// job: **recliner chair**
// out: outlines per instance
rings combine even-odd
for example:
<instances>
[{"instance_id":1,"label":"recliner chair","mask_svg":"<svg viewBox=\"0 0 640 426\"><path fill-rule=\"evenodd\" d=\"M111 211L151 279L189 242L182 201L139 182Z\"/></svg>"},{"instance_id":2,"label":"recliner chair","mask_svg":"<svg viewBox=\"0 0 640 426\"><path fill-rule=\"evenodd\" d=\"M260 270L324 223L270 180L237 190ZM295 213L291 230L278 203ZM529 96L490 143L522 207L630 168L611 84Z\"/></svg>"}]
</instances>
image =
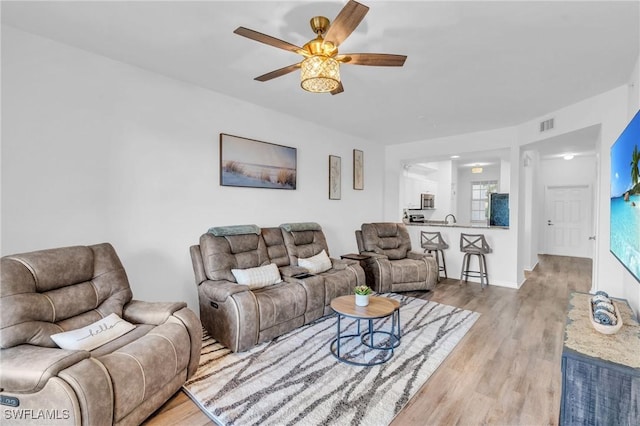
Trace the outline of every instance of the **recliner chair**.
<instances>
[{"instance_id":1,"label":"recliner chair","mask_svg":"<svg viewBox=\"0 0 640 426\"><path fill-rule=\"evenodd\" d=\"M411 243L409 234L404 224L387 222L388 223L362 223L360 232L356 231L357 244L361 254L369 256L365 263L369 276L373 277L373 281L370 285L377 293L410 291L417 290L429 290L435 287L439 271L435 258L429 254L411 251Z\"/></svg>"},{"instance_id":2,"label":"recliner chair","mask_svg":"<svg viewBox=\"0 0 640 426\"><path fill-rule=\"evenodd\" d=\"M2 389L3 409L2 424L111 425L137 425L161 406L194 374L198 366L202 342L202 328L197 316L182 303L153 303L134 300L125 271L113 247L107 243L88 246L77 246L44 250L2 257L0 314L0 385ZM59 348L50 336L90 325L114 313L134 325L134 329L92 350L72 350ZM95 329L96 334L107 330Z\"/></svg>"}]
</instances>

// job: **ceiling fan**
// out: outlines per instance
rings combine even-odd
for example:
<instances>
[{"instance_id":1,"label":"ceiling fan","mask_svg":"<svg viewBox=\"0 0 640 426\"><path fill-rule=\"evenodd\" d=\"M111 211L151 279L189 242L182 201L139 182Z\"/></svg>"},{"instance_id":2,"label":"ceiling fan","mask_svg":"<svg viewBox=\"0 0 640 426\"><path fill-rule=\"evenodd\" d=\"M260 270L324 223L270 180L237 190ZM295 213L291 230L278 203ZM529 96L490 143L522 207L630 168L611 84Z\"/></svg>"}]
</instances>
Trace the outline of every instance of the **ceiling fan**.
<instances>
[{"instance_id":1,"label":"ceiling fan","mask_svg":"<svg viewBox=\"0 0 640 426\"><path fill-rule=\"evenodd\" d=\"M356 29L370 8L355 1L350 0L339 13L331 24L327 17L319 16L313 17L310 21L311 28L318 36L300 47L268 35L243 27L238 27L234 33L262 43L302 55L304 59L300 62L269 72L254 79L263 82L291 73L297 69L301 69L301 87L308 91L318 93L330 92L333 96L344 91L339 72L340 64L376 66L403 66L407 57L403 55L372 53L360 53L338 54L338 46Z\"/></svg>"}]
</instances>

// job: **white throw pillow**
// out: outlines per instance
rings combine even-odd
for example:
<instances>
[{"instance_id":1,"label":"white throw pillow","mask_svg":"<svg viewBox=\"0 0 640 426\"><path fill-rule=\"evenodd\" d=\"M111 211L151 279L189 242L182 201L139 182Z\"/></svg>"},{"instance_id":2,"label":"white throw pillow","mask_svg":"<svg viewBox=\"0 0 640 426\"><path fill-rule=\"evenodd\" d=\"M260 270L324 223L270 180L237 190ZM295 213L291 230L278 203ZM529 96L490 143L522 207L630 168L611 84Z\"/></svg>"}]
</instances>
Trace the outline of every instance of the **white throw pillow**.
<instances>
[{"instance_id":1,"label":"white throw pillow","mask_svg":"<svg viewBox=\"0 0 640 426\"><path fill-rule=\"evenodd\" d=\"M257 289L282 282L279 270L276 264L272 263L264 266L244 269L232 269L231 271L235 278L238 284L248 285L251 290Z\"/></svg>"},{"instance_id":2,"label":"white throw pillow","mask_svg":"<svg viewBox=\"0 0 640 426\"><path fill-rule=\"evenodd\" d=\"M325 250L323 249L320 253L314 256L307 258L298 258L298 266L306 268L310 272L308 273L316 274L324 272L332 268L332 263Z\"/></svg>"},{"instance_id":3,"label":"white throw pillow","mask_svg":"<svg viewBox=\"0 0 640 426\"><path fill-rule=\"evenodd\" d=\"M113 313L100 320L82 328L51 335L52 340L62 349L75 350L84 350L89 351L105 344L135 329L134 325L122 319L117 314Z\"/></svg>"}]
</instances>

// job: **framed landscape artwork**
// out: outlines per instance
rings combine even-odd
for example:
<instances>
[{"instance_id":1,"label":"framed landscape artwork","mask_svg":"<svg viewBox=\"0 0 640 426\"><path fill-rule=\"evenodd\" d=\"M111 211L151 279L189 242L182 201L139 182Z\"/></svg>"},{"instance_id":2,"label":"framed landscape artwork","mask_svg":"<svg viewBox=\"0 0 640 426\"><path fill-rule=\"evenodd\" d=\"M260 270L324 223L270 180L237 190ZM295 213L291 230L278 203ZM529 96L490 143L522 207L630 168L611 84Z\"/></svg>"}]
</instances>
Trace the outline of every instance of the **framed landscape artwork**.
<instances>
[{"instance_id":1,"label":"framed landscape artwork","mask_svg":"<svg viewBox=\"0 0 640 426\"><path fill-rule=\"evenodd\" d=\"M363 190L364 188L363 161L363 151L355 149L353 151L353 189L358 190Z\"/></svg>"},{"instance_id":2,"label":"framed landscape artwork","mask_svg":"<svg viewBox=\"0 0 640 426\"><path fill-rule=\"evenodd\" d=\"M640 111L638 111L618 138L611 148L610 228L610 251L635 278L640 283L640 146Z\"/></svg>"},{"instance_id":3,"label":"framed landscape artwork","mask_svg":"<svg viewBox=\"0 0 640 426\"><path fill-rule=\"evenodd\" d=\"M264 188L283 189L295 190L297 175L297 150L294 148L220 133L220 185L225 186Z\"/></svg>"},{"instance_id":4,"label":"framed landscape artwork","mask_svg":"<svg viewBox=\"0 0 640 426\"><path fill-rule=\"evenodd\" d=\"M329 155L329 199L334 200L341 200L341 157L337 156Z\"/></svg>"}]
</instances>

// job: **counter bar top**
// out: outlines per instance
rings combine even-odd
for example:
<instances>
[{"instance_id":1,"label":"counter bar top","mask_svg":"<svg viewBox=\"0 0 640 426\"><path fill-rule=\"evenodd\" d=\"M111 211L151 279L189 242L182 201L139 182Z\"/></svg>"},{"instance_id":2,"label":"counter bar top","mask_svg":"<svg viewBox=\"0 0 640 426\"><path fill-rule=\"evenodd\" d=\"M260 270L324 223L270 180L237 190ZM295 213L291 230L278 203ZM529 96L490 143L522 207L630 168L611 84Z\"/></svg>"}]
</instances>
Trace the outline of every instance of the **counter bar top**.
<instances>
[{"instance_id":1,"label":"counter bar top","mask_svg":"<svg viewBox=\"0 0 640 426\"><path fill-rule=\"evenodd\" d=\"M460 223L446 224L440 221L427 221L423 222L409 222L404 224L411 226L428 226L450 228L463 228L486 229L504 229L508 231L509 227L501 226L492 226L484 224L464 224Z\"/></svg>"}]
</instances>

